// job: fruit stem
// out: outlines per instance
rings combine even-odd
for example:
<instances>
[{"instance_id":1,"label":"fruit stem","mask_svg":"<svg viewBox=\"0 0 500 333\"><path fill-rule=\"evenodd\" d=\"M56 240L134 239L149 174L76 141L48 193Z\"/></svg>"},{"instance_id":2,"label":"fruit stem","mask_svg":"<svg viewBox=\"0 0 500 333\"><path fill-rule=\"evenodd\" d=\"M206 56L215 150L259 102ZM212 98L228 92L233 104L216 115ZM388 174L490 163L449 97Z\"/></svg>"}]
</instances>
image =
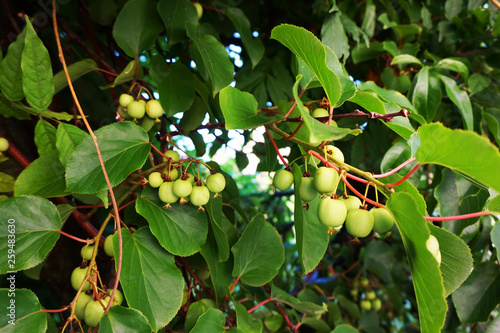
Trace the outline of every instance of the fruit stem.
<instances>
[{"instance_id":1,"label":"fruit stem","mask_svg":"<svg viewBox=\"0 0 500 333\"><path fill-rule=\"evenodd\" d=\"M269 298L259 303L247 311L249 313L251 313L260 307L267 303L271 301L272 301L276 300L273 298Z\"/></svg>"},{"instance_id":2,"label":"fruit stem","mask_svg":"<svg viewBox=\"0 0 500 333\"><path fill-rule=\"evenodd\" d=\"M88 240L80 238L77 237L67 233L61 230L58 230L60 234L77 241L83 243L87 243L88 241Z\"/></svg>"},{"instance_id":3,"label":"fruit stem","mask_svg":"<svg viewBox=\"0 0 500 333\"><path fill-rule=\"evenodd\" d=\"M367 198L357 191L347 180L345 176L346 175L341 174L341 178L342 180L352 192L358 196L358 197L371 204L378 207L385 207L384 205Z\"/></svg>"},{"instance_id":4,"label":"fruit stem","mask_svg":"<svg viewBox=\"0 0 500 333\"><path fill-rule=\"evenodd\" d=\"M268 129L266 127L266 134L271 142L274 148L282 162L286 167L289 167L288 163L286 161L281 154L274 140L270 134ZM293 139L293 138L294 137L290 138Z\"/></svg>"},{"instance_id":5,"label":"fruit stem","mask_svg":"<svg viewBox=\"0 0 500 333\"><path fill-rule=\"evenodd\" d=\"M473 218L483 216L490 215L494 215L498 214L498 212L486 211L482 211L480 212L470 213L461 215L451 216L447 216L439 217L441 216L436 217L432 216L425 216L424 218L428 221L436 222L445 221L449 221L465 219Z\"/></svg>"}]
</instances>

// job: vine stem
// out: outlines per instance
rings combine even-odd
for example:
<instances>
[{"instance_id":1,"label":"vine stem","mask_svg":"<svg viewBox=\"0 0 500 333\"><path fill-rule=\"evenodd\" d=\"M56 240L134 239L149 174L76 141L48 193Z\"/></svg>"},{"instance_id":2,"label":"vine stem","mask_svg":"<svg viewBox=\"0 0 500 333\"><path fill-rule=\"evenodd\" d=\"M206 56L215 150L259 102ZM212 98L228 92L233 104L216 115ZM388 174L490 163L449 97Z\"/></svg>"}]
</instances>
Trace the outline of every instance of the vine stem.
<instances>
[{"instance_id":1,"label":"vine stem","mask_svg":"<svg viewBox=\"0 0 500 333\"><path fill-rule=\"evenodd\" d=\"M241 276L237 276L236 280L234 282L231 286L229 291L230 291L231 294L239 281L240 277Z\"/></svg>"},{"instance_id":2,"label":"vine stem","mask_svg":"<svg viewBox=\"0 0 500 333\"><path fill-rule=\"evenodd\" d=\"M293 333L298 333L298 331L296 327L291 322L288 316L288 315L280 305L278 301L274 300L274 304L276 305L278 309L285 319L286 322L288 326ZM265 290L270 294L272 294L268 285L264 285Z\"/></svg>"},{"instance_id":3,"label":"vine stem","mask_svg":"<svg viewBox=\"0 0 500 333\"><path fill-rule=\"evenodd\" d=\"M450 221L464 219L472 218L489 215L493 215L498 214L498 212L486 211L482 211L480 212L470 213L461 215L453 216L436 217L432 216L425 216L424 218L428 221L436 222L445 221Z\"/></svg>"},{"instance_id":4,"label":"vine stem","mask_svg":"<svg viewBox=\"0 0 500 333\"><path fill-rule=\"evenodd\" d=\"M77 241L83 243L87 243L87 240L80 238L77 237L67 233L61 230L58 230L60 234Z\"/></svg>"},{"instance_id":5,"label":"vine stem","mask_svg":"<svg viewBox=\"0 0 500 333\"><path fill-rule=\"evenodd\" d=\"M412 157L395 168L385 173L381 174L374 174L373 177L377 179L386 177L395 173L400 170L407 165L416 160L414 157Z\"/></svg>"},{"instance_id":6,"label":"vine stem","mask_svg":"<svg viewBox=\"0 0 500 333\"><path fill-rule=\"evenodd\" d=\"M282 162L286 167L289 167L288 163L286 161L281 154L278 147L277 146L274 140L270 134L268 129L266 127L266 134L271 142L274 148L277 153L277 154ZM291 136L290 140L292 138Z\"/></svg>"},{"instance_id":7,"label":"vine stem","mask_svg":"<svg viewBox=\"0 0 500 333\"><path fill-rule=\"evenodd\" d=\"M251 313L260 307L269 302L274 301L274 298L271 298L267 299L259 303L247 311L249 313Z\"/></svg>"},{"instance_id":8,"label":"vine stem","mask_svg":"<svg viewBox=\"0 0 500 333\"><path fill-rule=\"evenodd\" d=\"M401 184L409 178L413 173L417 171L417 170L421 165L422 164L417 164L412 170L401 179L398 181L394 183L386 185L392 188L397 186Z\"/></svg>"},{"instance_id":9,"label":"vine stem","mask_svg":"<svg viewBox=\"0 0 500 333\"><path fill-rule=\"evenodd\" d=\"M123 249L120 218L118 207L111 183L110 182L107 172L97 140L97 138L94 133L88 122L84 112L80 104L71 80L62 48L57 21L56 0L52 0L52 13L54 32L59 56L73 99L85 125L94 143L100 164L111 198L113 206L115 222L117 228L119 240L119 245L117 269L117 277L114 284L112 292L110 296L110 300L105 310L106 313L112 304L118 286L122 265L122 253ZM95 237L96 244L100 239L104 229L101 228ZM94 254L91 262L95 262L95 257ZM97 251L97 246L94 249L95 255Z\"/></svg>"},{"instance_id":10,"label":"vine stem","mask_svg":"<svg viewBox=\"0 0 500 333\"><path fill-rule=\"evenodd\" d=\"M341 174L341 178L342 180L352 192L358 196L358 197L371 204L378 207L385 207L384 205L374 201L364 196L351 185L347 180L345 176L346 175Z\"/></svg>"}]
</instances>

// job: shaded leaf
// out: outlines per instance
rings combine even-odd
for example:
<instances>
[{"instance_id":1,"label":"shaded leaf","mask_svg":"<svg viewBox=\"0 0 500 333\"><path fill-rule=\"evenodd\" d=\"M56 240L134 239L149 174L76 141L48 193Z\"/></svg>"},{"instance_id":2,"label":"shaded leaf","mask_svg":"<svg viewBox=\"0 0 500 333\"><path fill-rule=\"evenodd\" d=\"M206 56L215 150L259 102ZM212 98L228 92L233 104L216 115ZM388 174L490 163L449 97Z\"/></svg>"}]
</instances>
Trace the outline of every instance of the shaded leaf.
<instances>
[{"instance_id":1,"label":"shaded leaf","mask_svg":"<svg viewBox=\"0 0 500 333\"><path fill-rule=\"evenodd\" d=\"M225 325L226 319L224 315L220 310L212 308L207 310L204 314L200 316L196 323L196 324L190 332L193 333L200 333L211 332L216 333L221 332L225 332Z\"/></svg>"},{"instance_id":2,"label":"shaded leaf","mask_svg":"<svg viewBox=\"0 0 500 333\"><path fill-rule=\"evenodd\" d=\"M112 306L109 311L101 319L99 325L99 332L106 333L120 332L127 333L136 333L151 332L151 327L147 318L138 310L131 308L126 308L122 306Z\"/></svg>"},{"instance_id":3,"label":"shaded leaf","mask_svg":"<svg viewBox=\"0 0 500 333\"><path fill-rule=\"evenodd\" d=\"M198 21L197 10L191 1L187 0L160 0L158 4L158 12L166 28L167 37L167 41L169 44L173 44L185 39L186 39L186 23L196 24Z\"/></svg>"},{"instance_id":4,"label":"shaded leaf","mask_svg":"<svg viewBox=\"0 0 500 333\"><path fill-rule=\"evenodd\" d=\"M56 128L46 121L41 118L37 123L35 130L35 136L34 140L38 150L40 156L56 151Z\"/></svg>"},{"instance_id":5,"label":"shaded leaf","mask_svg":"<svg viewBox=\"0 0 500 333\"><path fill-rule=\"evenodd\" d=\"M0 172L0 192L10 192L14 190L14 187L15 179L11 176L2 172Z\"/></svg>"},{"instance_id":6,"label":"shaded leaf","mask_svg":"<svg viewBox=\"0 0 500 333\"><path fill-rule=\"evenodd\" d=\"M156 71L157 78L155 80L158 86L159 100L168 118L179 112L185 111L192 105L195 94L195 90L193 76L190 70L180 62L176 62L168 68L167 65L166 67Z\"/></svg>"},{"instance_id":7,"label":"shaded leaf","mask_svg":"<svg viewBox=\"0 0 500 333\"><path fill-rule=\"evenodd\" d=\"M441 85L437 71L425 65L418 73L415 78L414 88L412 94L412 102L419 114L423 116L428 122L432 122L441 102L442 95L441 92Z\"/></svg>"},{"instance_id":8,"label":"shaded leaf","mask_svg":"<svg viewBox=\"0 0 500 333\"><path fill-rule=\"evenodd\" d=\"M0 290L1 305L4 310L4 315L0 317L0 332L14 332L27 332L42 333L46 332L47 326L47 317L46 313L42 312L42 307L36 295L29 289L16 289L14 298L10 295L11 291L6 288ZM15 300L14 307L14 318L9 317L10 309L8 309L11 300Z\"/></svg>"},{"instance_id":9,"label":"shaded leaf","mask_svg":"<svg viewBox=\"0 0 500 333\"><path fill-rule=\"evenodd\" d=\"M79 128L73 125L69 124L59 123L56 133L56 140L55 144L59 155L59 159L64 166L66 166L69 158L72 154L76 148L85 138L89 136L88 134Z\"/></svg>"},{"instance_id":10,"label":"shaded leaf","mask_svg":"<svg viewBox=\"0 0 500 333\"><path fill-rule=\"evenodd\" d=\"M467 79L469 75L469 71L466 65L462 62L458 60L450 58L446 58L441 60L434 65L435 68L449 70L456 72L460 74L464 80L468 80Z\"/></svg>"},{"instance_id":11,"label":"shaded leaf","mask_svg":"<svg viewBox=\"0 0 500 333\"><path fill-rule=\"evenodd\" d=\"M411 55L407 54L401 54L394 57L390 64L393 65L400 65L401 68L410 64L416 64L422 66L423 66L422 62L417 58Z\"/></svg>"},{"instance_id":12,"label":"shaded leaf","mask_svg":"<svg viewBox=\"0 0 500 333\"><path fill-rule=\"evenodd\" d=\"M71 81L74 82L82 76L95 70L98 68L97 64L94 60L90 59L84 59L69 65L68 70ZM56 94L67 86L68 84L64 71L60 71L54 75L53 79L54 85L54 94Z\"/></svg>"},{"instance_id":13,"label":"shaded leaf","mask_svg":"<svg viewBox=\"0 0 500 333\"><path fill-rule=\"evenodd\" d=\"M0 89L4 97L11 101L21 101L24 97L22 78L22 73L21 64L22 54L25 42L25 38L28 28L27 25L17 37L15 41L9 45L6 56L0 63Z\"/></svg>"},{"instance_id":14,"label":"shaded leaf","mask_svg":"<svg viewBox=\"0 0 500 333\"><path fill-rule=\"evenodd\" d=\"M234 306L236 311L236 316L237 326L242 332L249 333L261 333L263 329L262 324L259 320L247 312L247 309L241 304L239 302L233 301Z\"/></svg>"},{"instance_id":15,"label":"shaded leaf","mask_svg":"<svg viewBox=\"0 0 500 333\"><path fill-rule=\"evenodd\" d=\"M473 130L473 116L472 109L469 97L467 93L459 88L454 80L448 77L443 75L439 75L440 80L444 83L446 92L451 101L455 104L461 113L462 119L466 129Z\"/></svg>"}]
</instances>

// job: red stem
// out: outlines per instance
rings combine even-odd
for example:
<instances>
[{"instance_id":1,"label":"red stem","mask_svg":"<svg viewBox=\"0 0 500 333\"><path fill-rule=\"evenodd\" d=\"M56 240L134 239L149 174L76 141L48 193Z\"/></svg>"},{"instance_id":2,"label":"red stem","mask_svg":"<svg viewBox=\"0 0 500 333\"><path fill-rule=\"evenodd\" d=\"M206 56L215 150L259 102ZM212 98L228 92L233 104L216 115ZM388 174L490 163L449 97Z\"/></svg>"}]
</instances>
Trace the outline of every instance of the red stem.
<instances>
[{"instance_id":1,"label":"red stem","mask_svg":"<svg viewBox=\"0 0 500 333\"><path fill-rule=\"evenodd\" d=\"M284 137L285 140L289 140L294 137L299 130L302 126L304 123L305 122L301 122L294 131L293 133L288 136Z\"/></svg>"},{"instance_id":2,"label":"red stem","mask_svg":"<svg viewBox=\"0 0 500 333\"><path fill-rule=\"evenodd\" d=\"M401 179L398 181L392 184L388 184L386 185L392 188L397 186L401 184L409 178L421 165L422 164L417 164L410 172Z\"/></svg>"},{"instance_id":3,"label":"red stem","mask_svg":"<svg viewBox=\"0 0 500 333\"><path fill-rule=\"evenodd\" d=\"M296 327L291 322L288 316L288 315L280 305L281 304L277 301L274 301L275 304L282 315L284 317L287 324L290 329L293 333L297 333L298 331ZM269 294L271 294L269 287L266 284L264 287Z\"/></svg>"},{"instance_id":4,"label":"red stem","mask_svg":"<svg viewBox=\"0 0 500 333\"><path fill-rule=\"evenodd\" d=\"M259 303L250 309L249 308L248 313L251 313L263 305L271 301L275 301L274 300L273 298L268 298L270 299L267 299Z\"/></svg>"},{"instance_id":5,"label":"red stem","mask_svg":"<svg viewBox=\"0 0 500 333\"><path fill-rule=\"evenodd\" d=\"M497 212L485 211L480 211L482 212L478 212L460 215L454 216L448 216L440 217L426 216L424 217L426 220L435 222L442 221L449 221L456 220L465 219L483 216L488 215L493 215L498 214Z\"/></svg>"},{"instance_id":6,"label":"red stem","mask_svg":"<svg viewBox=\"0 0 500 333\"><path fill-rule=\"evenodd\" d=\"M341 173L341 178L342 180L353 193L361 199L362 199L366 202L378 207L385 207L384 205L374 201L366 197L356 190L347 180L344 174Z\"/></svg>"},{"instance_id":7,"label":"red stem","mask_svg":"<svg viewBox=\"0 0 500 333\"><path fill-rule=\"evenodd\" d=\"M267 129L266 128L266 133L272 144L274 148L282 162L286 167L289 167L288 163L285 160L279 151L279 150L274 140Z\"/></svg>"},{"instance_id":8,"label":"red stem","mask_svg":"<svg viewBox=\"0 0 500 333\"><path fill-rule=\"evenodd\" d=\"M310 154L315 156L316 157L328 167L330 167L334 169L339 172L340 172L340 169L328 161L322 156L316 152L311 150L309 152ZM357 181L365 184L369 182L367 180L348 173L346 173L346 175L347 177Z\"/></svg>"},{"instance_id":9,"label":"red stem","mask_svg":"<svg viewBox=\"0 0 500 333\"><path fill-rule=\"evenodd\" d=\"M395 168L387 172L386 173L373 175L373 177L377 179L386 177L395 173L407 165L416 160L414 159L416 158L412 157Z\"/></svg>"},{"instance_id":10,"label":"red stem","mask_svg":"<svg viewBox=\"0 0 500 333\"><path fill-rule=\"evenodd\" d=\"M120 211L127 207L128 206L132 204L136 201L137 198L134 199L120 207L118 210Z\"/></svg>"},{"instance_id":11,"label":"red stem","mask_svg":"<svg viewBox=\"0 0 500 333\"><path fill-rule=\"evenodd\" d=\"M87 243L87 240L76 237L65 232L61 230L58 230L60 234L64 235L65 236L74 240L79 241L77 242Z\"/></svg>"},{"instance_id":12,"label":"red stem","mask_svg":"<svg viewBox=\"0 0 500 333\"><path fill-rule=\"evenodd\" d=\"M24 168L28 167L31 162L27 159L24 156L11 142L9 142L9 146L7 152L8 153Z\"/></svg>"},{"instance_id":13,"label":"red stem","mask_svg":"<svg viewBox=\"0 0 500 333\"><path fill-rule=\"evenodd\" d=\"M162 157L167 158L169 158L165 155L157 148L151 143L152 148L158 152Z\"/></svg>"},{"instance_id":14,"label":"red stem","mask_svg":"<svg viewBox=\"0 0 500 333\"><path fill-rule=\"evenodd\" d=\"M232 293L240 278L240 276L238 276L230 288L230 293Z\"/></svg>"}]
</instances>

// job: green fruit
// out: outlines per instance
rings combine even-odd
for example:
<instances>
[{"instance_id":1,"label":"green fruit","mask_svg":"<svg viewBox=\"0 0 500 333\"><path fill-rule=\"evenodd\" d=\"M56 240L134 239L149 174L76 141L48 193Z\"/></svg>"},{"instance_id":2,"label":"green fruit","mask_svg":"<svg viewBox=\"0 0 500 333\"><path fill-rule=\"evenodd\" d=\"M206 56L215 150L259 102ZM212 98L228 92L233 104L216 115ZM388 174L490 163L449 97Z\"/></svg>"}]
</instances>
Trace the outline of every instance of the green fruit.
<instances>
[{"instance_id":1,"label":"green fruit","mask_svg":"<svg viewBox=\"0 0 500 333\"><path fill-rule=\"evenodd\" d=\"M390 231L395 223L395 219L388 209L384 208L373 207L370 211L374 218L374 225L373 230L378 233L381 234Z\"/></svg>"},{"instance_id":2,"label":"green fruit","mask_svg":"<svg viewBox=\"0 0 500 333\"><path fill-rule=\"evenodd\" d=\"M76 267L73 271L71 275L71 284L74 290L79 290L80 286L84 280L87 270L87 268ZM86 281L83 287L82 291L86 291L91 289L91 285L89 281Z\"/></svg>"},{"instance_id":3,"label":"green fruit","mask_svg":"<svg viewBox=\"0 0 500 333\"><path fill-rule=\"evenodd\" d=\"M372 306L372 309L375 311L379 311L381 309L382 305L382 303L380 299L376 299L371 302Z\"/></svg>"},{"instance_id":4,"label":"green fruit","mask_svg":"<svg viewBox=\"0 0 500 333\"><path fill-rule=\"evenodd\" d=\"M206 181L206 185L210 191L211 192L215 193L219 193L223 191L226 185L226 181L222 173L216 173L208 176Z\"/></svg>"},{"instance_id":5,"label":"green fruit","mask_svg":"<svg viewBox=\"0 0 500 333\"><path fill-rule=\"evenodd\" d=\"M117 110L119 114L122 119L129 119L131 118L129 114L128 113L126 108L120 105Z\"/></svg>"},{"instance_id":6,"label":"green fruit","mask_svg":"<svg viewBox=\"0 0 500 333\"><path fill-rule=\"evenodd\" d=\"M88 295L85 293L80 293L75 306L75 313L78 319L82 320L83 318L84 320L84 310L88 302L92 301L92 296Z\"/></svg>"},{"instance_id":7,"label":"green fruit","mask_svg":"<svg viewBox=\"0 0 500 333\"><path fill-rule=\"evenodd\" d=\"M125 94L121 94L119 98L119 102L120 106L125 107L127 107L130 103L134 101L134 97L128 94L124 93Z\"/></svg>"},{"instance_id":8,"label":"green fruit","mask_svg":"<svg viewBox=\"0 0 500 333\"><path fill-rule=\"evenodd\" d=\"M317 169L314 179L314 185L317 191L322 194L326 194L331 193L336 191L336 187L338 183L339 175L335 169L326 167L321 167Z\"/></svg>"},{"instance_id":9,"label":"green fruit","mask_svg":"<svg viewBox=\"0 0 500 333\"><path fill-rule=\"evenodd\" d=\"M369 278L363 277L360 278L360 283L362 286L366 286L370 285L370 281L367 279Z\"/></svg>"},{"instance_id":10,"label":"green fruit","mask_svg":"<svg viewBox=\"0 0 500 333\"><path fill-rule=\"evenodd\" d=\"M336 161L340 163L344 163L345 159L343 154L341 150L338 148L332 145L328 145L324 148L326 148L327 154L331 155L335 160Z\"/></svg>"},{"instance_id":11,"label":"green fruit","mask_svg":"<svg viewBox=\"0 0 500 333\"><path fill-rule=\"evenodd\" d=\"M2 137L0 137L0 152L4 152L5 151L9 148L9 144L8 140Z\"/></svg>"},{"instance_id":12,"label":"green fruit","mask_svg":"<svg viewBox=\"0 0 500 333\"><path fill-rule=\"evenodd\" d=\"M358 289L352 289L351 288L350 293L353 298L357 298L358 294Z\"/></svg>"},{"instance_id":13,"label":"green fruit","mask_svg":"<svg viewBox=\"0 0 500 333\"><path fill-rule=\"evenodd\" d=\"M347 208L348 212L352 210L359 209L362 204L361 200L357 197L355 196L349 196L346 198L340 197L339 200L343 201Z\"/></svg>"},{"instance_id":14,"label":"green fruit","mask_svg":"<svg viewBox=\"0 0 500 333\"><path fill-rule=\"evenodd\" d=\"M159 188L158 194L161 201L166 202L164 203L170 204L175 202L180 198L174 194L173 191L173 187L174 183L172 182L164 182Z\"/></svg>"},{"instance_id":15,"label":"green fruit","mask_svg":"<svg viewBox=\"0 0 500 333\"><path fill-rule=\"evenodd\" d=\"M145 106L139 101L132 101L127 107L127 112L130 117L137 119L144 117L145 113Z\"/></svg>"},{"instance_id":16,"label":"green fruit","mask_svg":"<svg viewBox=\"0 0 500 333\"><path fill-rule=\"evenodd\" d=\"M173 150L168 150L164 152L164 154L166 157L171 158L173 162L176 162L180 160L180 157L178 152Z\"/></svg>"},{"instance_id":17,"label":"green fruit","mask_svg":"<svg viewBox=\"0 0 500 333\"><path fill-rule=\"evenodd\" d=\"M200 3L196 2L192 4L195 6L195 7L197 11L198 20L199 18L200 20L203 14L203 8Z\"/></svg>"},{"instance_id":18,"label":"green fruit","mask_svg":"<svg viewBox=\"0 0 500 333\"><path fill-rule=\"evenodd\" d=\"M208 203L208 202L210 198L210 192L207 187L202 185L203 186L196 186L192 187L192 191L189 197L192 204L196 206L202 206Z\"/></svg>"},{"instance_id":19,"label":"green fruit","mask_svg":"<svg viewBox=\"0 0 500 333\"><path fill-rule=\"evenodd\" d=\"M365 295L368 300L374 300L376 299L376 295L374 291L367 291Z\"/></svg>"},{"instance_id":20,"label":"green fruit","mask_svg":"<svg viewBox=\"0 0 500 333\"><path fill-rule=\"evenodd\" d=\"M179 177L179 173L178 169L174 168L173 167L170 171L168 167L169 166L165 166L164 170L163 168L163 173L167 174L170 178L170 182L171 180L172 182L178 179Z\"/></svg>"},{"instance_id":21,"label":"green fruit","mask_svg":"<svg viewBox=\"0 0 500 333\"><path fill-rule=\"evenodd\" d=\"M85 308L84 313L84 319L87 325L91 327L96 327L101 319L104 313L105 308L103 308L99 302L100 301L94 300L96 301L90 301ZM108 297L102 298L101 301L105 307L109 302L109 295Z\"/></svg>"},{"instance_id":22,"label":"green fruit","mask_svg":"<svg viewBox=\"0 0 500 333\"><path fill-rule=\"evenodd\" d=\"M315 189L314 183L314 179L311 177L302 177L301 186L300 184L299 190L300 196L302 200L302 201L307 202L311 201L316 198L317 194L316 187Z\"/></svg>"},{"instance_id":23,"label":"green fruit","mask_svg":"<svg viewBox=\"0 0 500 333\"><path fill-rule=\"evenodd\" d=\"M112 257L114 256L114 252L113 241L114 234L110 234L112 235L107 236L104 242L104 248L105 252L108 256Z\"/></svg>"},{"instance_id":24,"label":"green fruit","mask_svg":"<svg viewBox=\"0 0 500 333\"><path fill-rule=\"evenodd\" d=\"M359 238L365 237L369 235L373 229L374 221L373 215L368 211L361 209L356 209L358 210L353 210L348 213L346 219L346 228L349 234L354 237Z\"/></svg>"},{"instance_id":25,"label":"green fruit","mask_svg":"<svg viewBox=\"0 0 500 333\"><path fill-rule=\"evenodd\" d=\"M83 246L81 250L81 255L84 260L90 260L92 256L94 248L94 245L85 245L87 246Z\"/></svg>"},{"instance_id":26,"label":"green fruit","mask_svg":"<svg viewBox=\"0 0 500 333\"><path fill-rule=\"evenodd\" d=\"M192 184L188 179L184 180L180 179L177 179L173 184L173 194L180 198L184 198L189 196L191 193L193 188Z\"/></svg>"},{"instance_id":27,"label":"green fruit","mask_svg":"<svg viewBox=\"0 0 500 333\"><path fill-rule=\"evenodd\" d=\"M315 118L328 117L329 115L329 111L323 108L316 108L313 112L312 116Z\"/></svg>"},{"instance_id":28,"label":"green fruit","mask_svg":"<svg viewBox=\"0 0 500 333\"><path fill-rule=\"evenodd\" d=\"M360 305L362 309L367 310L371 310L372 306L371 302L368 300L362 300Z\"/></svg>"},{"instance_id":29,"label":"green fruit","mask_svg":"<svg viewBox=\"0 0 500 333\"><path fill-rule=\"evenodd\" d=\"M153 100L149 100L146 104L146 112L149 117L155 119L161 117L163 114L163 109L159 101L157 100L151 99Z\"/></svg>"},{"instance_id":30,"label":"green fruit","mask_svg":"<svg viewBox=\"0 0 500 333\"><path fill-rule=\"evenodd\" d=\"M113 299L112 306L119 305L121 305L123 301L124 297L122 292L121 291L117 289L116 291ZM113 289L107 289L108 294L111 295Z\"/></svg>"},{"instance_id":31,"label":"green fruit","mask_svg":"<svg viewBox=\"0 0 500 333\"><path fill-rule=\"evenodd\" d=\"M335 199L329 198L324 198L319 202L317 213L319 221L324 225L330 228L341 226L344 222L346 218L347 212L347 208L343 202Z\"/></svg>"},{"instance_id":32,"label":"green fruit","mask_svg":"<svg viewBox=\"0 0 500 333\"><path fill-rule=\"evenodd\" d=\"M273 179L273 183L275 187L279 190L284 191L289 189L293 183L293 174L289 171L284 169L280 169L282 170L277 171L274 176Z\"/></svg>"},{"instance_id":33,"label":"green fruit","mask_svg":"<svg viewBox=\"0 0 500 333\"><path fill-rule=\"evenodd\" d=\"M160 172L153 172L148 176L149 185L154 188L157 188L164 182L162 176Z\"/></svg>"}]
</instances>

